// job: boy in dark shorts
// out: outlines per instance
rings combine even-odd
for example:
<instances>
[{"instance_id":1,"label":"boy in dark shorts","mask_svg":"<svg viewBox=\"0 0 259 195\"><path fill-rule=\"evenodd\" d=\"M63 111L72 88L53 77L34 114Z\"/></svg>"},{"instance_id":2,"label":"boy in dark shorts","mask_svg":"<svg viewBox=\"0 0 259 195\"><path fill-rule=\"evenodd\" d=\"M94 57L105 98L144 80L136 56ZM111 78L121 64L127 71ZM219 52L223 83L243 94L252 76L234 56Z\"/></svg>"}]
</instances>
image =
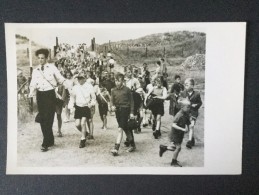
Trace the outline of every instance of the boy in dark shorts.
<instances>
[{"instance_id":1,"label":"boy in dark shorts","mask_svg":"<svg viewBox=\"0 0 259 195\"><path fill-rule=\"evenodd\" d=\"M107 119L108 107L108 103L109 103L111 98L109 93L106 88L105 88L101 86L100 87L100 92L97 96L97 99L99 111L100 116L103 123L102 129L107 130Z\"/></svg>"},{"instance_id":2,"label":"boy in dark shorts","mask_svg":"<svg viewBox=\"0 0 259 195\"><path fill-rule=\"evenodd\" d=\"M185 91L183 91L180 95L181 98L188 98L191 103L190 116L190 122L191 122L189 134L189 140L186 145L186 147L190 149L195 145L194 132L194 126L195 126L198 115L199 114L198 111L202 104L202 100L201 99L200 94L198 91L194 91L194 87L195 83L194 84L194 79L190 78L186 79L184 84L185 86Z\"/></svg>"},{"instance_id":3,"label":"boy in dark shorts","mask_svg":"<svg viewBox=\"0 0 259 195\"><path fill-rule=\"evenodd\" d=\"M123 85L124 81L124 75L120 73L116 75L115 80L116 87L112 89L111 94L111 111L115 111L116 117L118 124L118 134L115 145L114 149L111 150L111 153L115 156L119 155L118 154L119 149L123 136L123 131L125 132L128 142L129 140L130 146L127 151L129 152L133 152L136 148L133 135L132 130L129 130L128 126L128 122L129 116L132 120L134 117L134 103L131 91L129 88Z\"/></svg>"},{"instance_id":4,"label":"boy in dark shorts","mask_svg":"<svg viewBox=\"0 0 259 195\"><path fill-rule=\"evenodd\" d=\"M173 156L171 164L171 166L182 167L177 160L177 158L181 150L181 144L183 140L184 134L189 128L190 123L189 116L190 106L191 104L189 100L187 99L185 99L180 102L181 108L181 109L175 116L173 120L173 123L170 134L170 140L171 144L170 146L160 145L159 156L162 157L163 153L168 150L173 151Z\"/></svg>"},{"instance_id":5,"label":"boy in dark shorts","mask_svg":"<svg viewBox=\"0 0 259 195\"><path fill-rule=\"evenodd\" d=\"M91 112L90 107L92 107L95 103L96 98L95 95L94 91L93 86L87 83L86 82L84 74L80 74L77 76L78 82L78 84L73 87L71 97L71 102L68 108L72 108L71 104L74 104L75 108L75 114L74 116L77 129L81 132L81 138L79 146L79 148L84 148L86 143L86 137L89 133L87 131L86 123L91 117Z\"/></svg>"}]
</instances>

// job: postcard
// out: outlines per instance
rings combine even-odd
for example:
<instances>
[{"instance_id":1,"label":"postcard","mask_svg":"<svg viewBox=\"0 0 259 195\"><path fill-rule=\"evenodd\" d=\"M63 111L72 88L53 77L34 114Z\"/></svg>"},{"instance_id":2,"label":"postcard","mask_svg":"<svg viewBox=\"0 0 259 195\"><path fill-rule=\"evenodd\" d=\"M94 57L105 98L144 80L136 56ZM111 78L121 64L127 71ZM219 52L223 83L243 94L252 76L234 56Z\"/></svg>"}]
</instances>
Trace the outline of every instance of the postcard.
<instances>
[{"instance_id":1,"label":"postcard","mask_svg":"<svg viewBox=\"0 0 259 195\"><path fill-rule=\"evenodd\" d=\"M213 175L217 174L232 175L242 174L242 141L246 26L246 22L226 22L222 23L69 23L5 23L7 63L8 108L7 149L7 174L18 175L31 175L35 174L62 175L72 174L85 175L92 174L171 175Z\"/></svg>"}]
</instances>

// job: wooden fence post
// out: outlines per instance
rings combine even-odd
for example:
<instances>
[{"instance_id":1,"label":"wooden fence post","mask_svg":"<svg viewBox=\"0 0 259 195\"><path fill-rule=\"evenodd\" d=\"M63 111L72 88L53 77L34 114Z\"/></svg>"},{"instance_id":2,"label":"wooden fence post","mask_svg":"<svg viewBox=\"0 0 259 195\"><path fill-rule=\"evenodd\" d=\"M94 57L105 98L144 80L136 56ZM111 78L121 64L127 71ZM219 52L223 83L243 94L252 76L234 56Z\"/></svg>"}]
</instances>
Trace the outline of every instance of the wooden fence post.
<instances>
[{"instance_id":1,"label":"wooden fence post","mask_svg":"<svg viewBox=\"0 0 259 195\"><path fill-rule=\"evenodd\" d=\"M49 49L49 58L51 61L51 49Z\"/></svg>"},{"instance_id":2,"label":"wooden fence post","mask_svg":"<svg viewBox=\"0 0 259 195\"><path fill-rule=\"evenodd\" d=\"M107 46L105 44L105 55L107 55Z\"/></svg>"},{"instance_id":3,"label":"wooden fence post","mask_svg":"<svg viewBox=\"0 0 259 195\"><path fill-rule=\"evenodd\" d=\"M29 59L29 48L27 48L27 56Z\"/></svg>"},{"instance_id":4,"label":"wooden fence post","mask_svg":"<svg viewBox=\"0 0 259 195\"><path fill-rule=\"evenodd\" d=\"M148 50L147 45L146 48L146 57L147 59Z\"/></svg>"}]
</instances>

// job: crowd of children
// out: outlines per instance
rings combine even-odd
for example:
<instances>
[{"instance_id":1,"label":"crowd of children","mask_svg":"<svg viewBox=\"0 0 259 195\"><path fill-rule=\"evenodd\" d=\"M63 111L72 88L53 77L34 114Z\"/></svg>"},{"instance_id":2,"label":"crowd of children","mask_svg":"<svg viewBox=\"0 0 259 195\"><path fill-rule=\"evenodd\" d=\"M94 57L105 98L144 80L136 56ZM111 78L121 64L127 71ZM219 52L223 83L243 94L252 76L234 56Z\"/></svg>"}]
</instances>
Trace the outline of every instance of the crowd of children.
<instances>
[{"instance_id":1,"label":"crowd of children","mask_svg":"<svg viewBox=\"0 0 259 195\"><path fill-rule=\"evenodd\" d=\"M107 130L107 117L108 113L115 113L118 125L118 132L114 146L111 150L112 155L117 156L125 132L126 138L124 145L128 147L127 151L132 152L136 150L134 134L141 133L141 126L146 127L152 123L153 135L155 139L159 139L161 135L161 119L164 115L164 100L170 100L169 113L172 117L172 125L170 133L170 143L168 146L160 145L159 152L160 157L167 150L173 151L172 166L181 166L177 160L178 155L181 149L184 133L189 131L189 139L185 147L190 149L195 145L194 132L195 123L198 116L198 111L202 103L199 92L194 91L194 81L192 78L186 79L184 85L181 84L181 76L175 75L175 82L169 91L167 80L167 70L164 58L156 62L157 68L152 75L148 68L148 64L144 63L141 71L136 71L131 66L125 67L125 74L113 72L115 61L109 52L105 57L103 53L93 56L86 51L86 47L82 44L77 50L67 45L61 45L58 51L59 58L55 63L56 67L66 80L66 86L59 85L56 89L59 101L57 101L56 110L58 125L58 136L62 137L62 120L61 116L63 107L65 111L65 118L63 121L65 124L71 120L71 115L74 114L75 126L81 133L79 148L85 148L87 139L94 139L94 123L93 118L95 111L95 105L97 105L102 123L102 129ZM151 111L150 115L147 114L147 110Z\"/></svg>"}]
</instances>

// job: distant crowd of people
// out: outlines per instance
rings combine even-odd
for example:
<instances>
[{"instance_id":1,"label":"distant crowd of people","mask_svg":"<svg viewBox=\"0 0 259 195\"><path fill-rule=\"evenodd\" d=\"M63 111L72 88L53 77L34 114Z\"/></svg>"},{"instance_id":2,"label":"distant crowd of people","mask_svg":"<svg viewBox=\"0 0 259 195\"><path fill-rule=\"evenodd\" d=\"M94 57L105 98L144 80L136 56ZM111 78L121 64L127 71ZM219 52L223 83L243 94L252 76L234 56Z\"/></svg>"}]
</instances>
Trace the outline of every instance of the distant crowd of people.
<instances>
[{"instance_id":1,"label":"distant crowd of people","mask_svg":"<svg viewBox=\"0 0 259 195\"><path fill-rule=\"evenodd\" d=\"M54 145L54 137L52 128L55 114L57 115L58 127L57 136L62 137L62 124L71 121L71 115L74 114L75 125L81 134L79 148L85 148L87 140L94 139L94 124L93 117L97 106L102 123L102 129L107 131L108 117L108 113L116 117L118 125L118 132L116 137L114 146L111 150L111 155L118 156L124 132L127 138L124 144L128 148L127 151L132 152L136 150L135 138L134 134L140 134L142 127L146 128L151 125L154 139L159 139L161 136L161 119L164 115L164 100L170 100L169 113L172 117L172 124L170 134L170 143L168 146L160 145L159 154L161 157L165 151L173 151L172 166L181 166L177 159L179 153L181 149L184 133L189 131L189 137L185 147L190 149L195 145L194 132L195 125L198 115L198 111L202 104L201 98L199 92L194 90L195 80L191 78L186 79L183 86L180 75L175 75L175 83L169 88L167 81L167 68L164 59L159 59L156 63L157 68L154 72L149 71L149 65L144 63L141 69L136 69L132 66L125 67L124 72L115 72L114 68L115 62L111 53L109 51L105 57L104 53L97 54L89 52L84 44L76 48L67 44L62 44L57 50L58 59L53 65L47 62L49 51L45 49L36 50L36 55L40 64L34 68L30 85L30 91L28 96L31 98L36 94L38 109L38 113L35 120L40 123L41 128L43 135L43 141L41 147L42 152L48 151L48 148ZM65 113L64 121L61 116L63 108ZM151 114L148 114L147 110L151 110Z\"/></svg>"}]
</instances>

